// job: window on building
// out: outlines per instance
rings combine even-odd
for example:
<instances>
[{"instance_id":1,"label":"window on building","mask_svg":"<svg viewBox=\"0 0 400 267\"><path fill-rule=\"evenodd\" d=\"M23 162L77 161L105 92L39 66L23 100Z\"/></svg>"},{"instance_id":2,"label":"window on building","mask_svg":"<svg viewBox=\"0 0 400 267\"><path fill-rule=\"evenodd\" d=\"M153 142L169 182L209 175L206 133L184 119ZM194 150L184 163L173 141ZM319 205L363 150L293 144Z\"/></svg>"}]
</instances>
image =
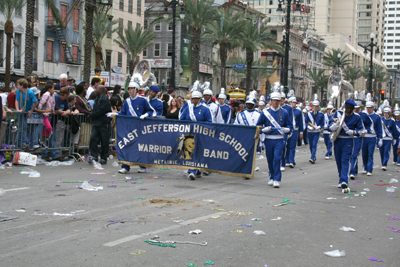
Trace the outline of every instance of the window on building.
<instances>
[{"instance_id":1,"label":"window on building","mask_svg":"<svg viewBox=\"0 0 400 267\"><path fill-rule=\"evenodd\" d=\"M53 62L53 43L55 42L48 40L47 39L46 55L46 60L49 61Z\"/></svg>"},{"instance_id":2,"label":"window on building","mask_svg":"<svg viewBox=\"0 0 400 267\"><path fill-rule=\"evenodd\" d=\"M123 19L119 18L119 34L122 35L123 35Z\"/></svg>"},{"instance_id":3,"label":"window on building","mask_svg":"<svg viewBox=\"0 0 400 267\"><path fill-rule=\"evenodd\" d=\"M159 57L160 55L160 45L159 43L155 43L154 46L154 57Z\"/></svg>"},{"instance_id":4,"label":"window on building","mask_svg":"<svg viewBox=\"0 0 400 267\"><path fill-rule=\"evenodd\" d=\"M167 55L168 57L172 57L172 43L168 43L167 46Z\"/></svg>"},{"instance_id":5,"label":"window on building","mask_svg":"<svg viewBox=\"0 0 400 267\"><path fill-rule=\"evenodd\" d=\"M156 80L159 84L161 80L160 79L160 70L158 69L156 70L154 70L154 75L156 79Z\"/></svg>"},{"instance_id":6,"label":"window on building","mask_svg":"<svg viewBox=\"0 0 400 267\"><path fill-rule=\"evenodd\" d=\"M39 10L38 12L39 8L39 5L38 0L35 0L35 8L34 15L34 19L37 20L39 19Z\"/></svg>"},{"instance_id":7,"label":"window on building","mask_svg":"<svg viewBox=\"0 0 400 267\"><path fill-rule=\"evenodd\" d=\"M141 26L140 23L136 23L136 28L139 28L140 30Z\"/></svg>"},{"instance_id":8,"label":"window on building","mask_svg":"<svg viewBox=\"0 0 400 267\"><path fill-rule=\"evenodd\" d=\"M4 43L4 31L2 30L0 30L0 67L3 67L3 59Z\"/></svg>"},{"instance_id":9,"label":"window on building","mask_svg":"<svg viewBox=\"0 0 400 267\"><path fill-rule=\"evenodd\" d=\"M359 9L372 9L372 4L360 4L359 7Z\"/></svg>"},{"instance_id":10,"label":"window on building","mask_svg":"<svg viewBox=\"0 0 400 267\"><path fill-rule=\"evenodd\" d=\"M388 17L395 17L395 14L388 14L387 18Z\"/></svg>"},{"instance_id":11,"label":"window on building","mask_svg":"<svg viewBox=\"0 0 400 267\"><path fill-rule=\"evenodd\" d=\"M119 0L119 10L122 11L124 10L124 0Z\"/></svg>"},{"instance_id":12,"label":"window on building","mask_svg":"<svg viewBox=\"0 0 400 267\"><path fill-rule=\"evenodd\" d=\"M387 27L387 30L394 30L394 27Z\"/></svg>"},{"instance_id":13,"label":"window on building","mask_svg":"<svg viewBox=\"0 0 400 267\"><path fill-rule=\"evenodd\" d=\"M107 25L110 25L112 21L112 17L108 17L107 21ZM112 33L110 32L107 33L107 38L111 38L112 37Z\"/></svg>"},{"instance_id":14,"label":"window on building","mask_svg":"<svg viewBox=\"0 0 400 267\"><path fill-rule=\"evenodd\" d=\"M129 0L128 8L128 12L132 14L133 12L133 0Z\"/></svg>"},{"instance_id":15,"label":"window on building","mask_svg":"<svg viewBox=\"0 0 400 267\"><path fill-rule=\"evenodd\" d=\"M61 7L61 18L63 22L63 24L65 24L65 20L67 15L67 5L62 4Z\"/></svg>"},{"instance_id":16,"label":"window on building","mask_svg":"<svg viewBox=\"0 0 400 267\"><path fill-rule=\"evenodd\" d=\"M111 69L111 57L112 51L108 50L106 50L106 56L105 67L105 71L110 71Z\"/></svg>"},{"instance_id":17,"label":"window on building","mask_svg":"<svg viewBox=\"0 0 400 267\"><path fill-rule=\"evenodd\" d=\"M21 49L22 45L21 41L22 35L17 33L15 33L14 40L14 68L17 69L21 69Z\"/></svg>"},{"instance_id":18,"label":"window on building","mask_svg":"<svg viewBox=\"0 0 400 267\"><path fill-rule=\"evenodd\" d=\"M172 31L172 24L168 24L168 31Z\"/></svg>"},{"instance_id":19,"label":"window on building","mask_svg":"<svg viewBox=\"0 0 400 267\"><path fill-rule=\"evenodd\" d=\"M361 19L363 20L359 20L359 25L370 25L371 23L371 19Z\"/></svg>"},{"instance_id":20,"label":"window on building","mask_svg":"<svg viewBox=\"0 0 400 267\"><path fill-rule=\"evenodd\" d=\"M394 36L394 34L392 33L388 33L385 35L390 36Z\"/></svg>"},{"instance_id":21,"label":"window on building","mask_svg":"<svg viewBox=\"0 0 400 267\"><path fill-rule=\"evenodd\" d=\"M143 55L143 57L147 57L147 48L142 51Z\"/></svg>"},{"instance_id":22,"label":"window on building","mask_svg":"<svg viewBox=\"0 0 400 267\"><path fill-rule=\"evenodd\" d=\"M359 32L359 33L363 33L367 32L370 33L371 31L371 27L360 27L358 28Z\"/></svg>"},{"instance_id":23,"label":"window on building","mask_svg":"<svg viewBox=\"0 0 400 267\"><path fill-rule=\"evenodd\" d=\"M271 14L272 10L270 9L268 9L268 14Z\"/></svg>"},{"instance_id":24,"label":"window on building","mask_svg":"<svg viewBox=\"0 0 400 267\"><path fill-rule=\"evenodd\" d=\"M78 63L79 47L80 46L74 45L72 48L72 56L73 62Z\"/></svg>"},{"instance_id":25,"label":"window on building","mask_svg":"<svg viewBox=\"0 0 400 267\"><path fill-rule=\"evenodd\" d=\"M48 6L47 15L47 24L49 25L53 25L54 21L53 15L50 8Z\"/></svg>"},{"instance_id":26,"label":"window on building","mask_svg":"<svg viewBox=\"0 0 400 267\"><path fill-rule=\"evenodd\" d=\"M148 26L148 22L145 18L144 23L144 30L147 30Z\"/></svg>"},{"instance_id":27,"label":"window on building","mask_svg":"<svg viewBox=\"0 0 400 267\"><path fill-rule=\"evenodd\" d=\"M367 34L359 34L358 37L360 39L369 39L370 37L369 36L371 35Z\"/></svg>"},{"instance_id":28,"label":"window on building","mask_svg":"<svg viewBox=\"0 0 400 267\"><path fill-rule=\"evenodd\" d=\"M166 73L166 80L168 86L170 84L171 70L167 70Z\"/></svg>"},{"instance_id":29,"label":"window on building","mask_svg":"<svg viewBox=\"0 0 400 267\"><path fill-rule=\"evenodd\" d=\"M395 8L390 8L387 10L391 11L395 11Z\"/></svg>"},{"instance_id":30,"label":"window on building","mask_svg":"<svg viewBox=\"0 0 400 267\"><path fill-rule=\"evenodd\" d=\"M371 17L371 12L359 12L359 17Z\"/></svg>"},{"instance_id":31,"label":"window on building","mask_svg":"<svg viewBox=\"0 0 400 267\"><path fill-rule=\"evenodd\" d=\"M75 31L79 31L80 26L79 23L80 19L79 21L79 15L80 11L81 10L77 9L75 11L74 9L73 24L73 30Z\"/></svg>"},{"instance_id":32,"label":"window on building","mask_svg":"<svg viewBox=\"0 0 400 267\"><path fill-rule=\"evenodd\" d=\"M393 43L393 40L386 40L387 43Z\"/></svg>"},{"instance_id":33,"label":"window on building","mask_svg":"<svg viewBox=\"0 0 400 267\"><path fill-rule=\"evenodd\" d=\"M122 67L122 53L120 52L118 52L118 66L121 67Z\"/></svg>"},{"instance_id":34,"label":"window on building","mask_svg":"<svg viewBox=\"0 0 400 267\"><path fill-rule=\"evenodd\" d=\"M127 57L126 72L126 73L130 73L130 68L129 65L130 67L131 56L128 52Z\"/></svg>"},{"instance_id":35,"label":"window on building","mask_svg":"<svg viewBox=\"0 0 400 267\"><path fill-rule=\"evenodd\" d=\"M59 62L61 63L65 63L65 57L66 59L65 54L64 44L60 43L60 55Z\"/></svg>"},{"instance_id":36,"label":"window on building","mask_svg":"<svg viewBox=\"0 0 400 267\"><path fill-rule=\"evenodd\" d=\"M154 25L154 31L161 31L161 25L162 24L158 23Z\"/></svg>"},{"instance_id":37,"label":"window on building","mask_svg":"<svg viewBox=\"0 0 400 267\"><path fill-rule=\"evenodd\" d=\"M141 0L137 0L137 15L140 16L141 16L142 10L142 1Z\"/></svg>"},{"instance_id":38,"label":"window on building","mask_svg":"<svg viewBox=\"0 0 400 267\"><path fill-rule=\"evenodd\" d=\"M132 25L132 21L129 21L128 19L128 28L130 27L134 27Z\"/></svg>"},{"instance_id":39,"label":"window on building","mask_svg":"<svg viewBox=\"0 0 400 267\"><path fill-rule=\"evenodd\" d=\"M18 16L22 16L22 8L20 9L15 9L15 15Z\"/></svg>"}]
</instances>

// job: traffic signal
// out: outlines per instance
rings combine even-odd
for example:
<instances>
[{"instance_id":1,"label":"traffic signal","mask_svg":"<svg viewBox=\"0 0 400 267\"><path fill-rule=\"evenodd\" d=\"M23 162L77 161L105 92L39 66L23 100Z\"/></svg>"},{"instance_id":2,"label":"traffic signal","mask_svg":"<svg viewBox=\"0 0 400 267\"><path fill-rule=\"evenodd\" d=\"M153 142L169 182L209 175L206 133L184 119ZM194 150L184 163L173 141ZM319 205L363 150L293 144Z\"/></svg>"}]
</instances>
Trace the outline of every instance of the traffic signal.
<instances>
[{"instance_id":1,"label":"traffic signal","mask_svg":"<svg viewBox=\"0 0 400 267\"><path fill-rule=\"evenodd\" d=\"M381 90L381 100L384 100L385 90Z\"/></svg>"}]
</instances>

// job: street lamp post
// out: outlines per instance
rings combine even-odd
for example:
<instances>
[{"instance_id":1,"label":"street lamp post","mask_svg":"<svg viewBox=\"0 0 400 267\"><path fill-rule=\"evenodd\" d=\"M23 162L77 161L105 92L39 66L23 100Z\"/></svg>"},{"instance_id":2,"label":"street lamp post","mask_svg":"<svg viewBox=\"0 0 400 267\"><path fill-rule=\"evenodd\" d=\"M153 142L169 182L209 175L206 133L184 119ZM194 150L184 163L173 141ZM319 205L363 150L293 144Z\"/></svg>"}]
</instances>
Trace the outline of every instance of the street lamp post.
<instances>
[{"instance_id":1,"label":"street lamp post","mask_svg":"<svg viewBox=\"0 0 400 267\"><path fill-rule=\"evenodd\" d=\"M392 98L393 91L392 90L392 85L393 81L392 80L392 76L390 76L390 79L388 83L389 85L390 94L390 98ZM391 105L393 105L392 102Z\"/></svg>"},{"instance_id":2,"label":"street lamp post","mask_svg":"<svg viewBox=\"0 0 400 267\"><path fill-rule=\"evenodd\" d=\"M169 1L166 1L164 11L164 19L168 19L169 15L168 14L168 7L171 7L173 12L172 13L173 22L172 29L172 53L171 57L172 63L171 76L171 81L170 85L173 89L177 89L175 87L175 58L176 40L176 36L175 38L176 32L176 8L179 4L180 8L180 15L181 19L184 19L185 15L184 8L184 3L179 1L180 0L173 0Z\"/></svg>"},{"instance_id":3,"label":"street lamp post","mask_svg":"<svg viewBox=\"0 0 400 267\"><path fill-rule=\"evenodd\" d=\"M370 35L371 43L366 46L361 46L364 47L364 53L365 57L367 55L367 51L370 51L370 59L369 78L369 87L368 91L372 94L373 73L373 48L376 47L376 55L380 55L378 54L380 53L378 45L374 43L375 34L372 31Z\"/></svg>"},{"instance_id":4,"label":"street lamp post","mask_svg":"<svg viewBox=\"0 0 400 267\"><path fill-rule=\"evenodd\" d=\"M285 45L285 52L283 80L283 84L285 88L285 91L287 94L288 90L288 73L289 61L290 39L290 25L292 4L292 0L286 0L286 24L284 32L285 33L284 37ZM299 16L301 11L300 6L300 0L293 0L294 4L296 5L295 12L295 16ZM284 2L284 0L278 0L278 7L277 12L280 16L283 12L282 5Z\"/></svg>"},{"instance_id":5,"label":"street lamp post","mask_svg":"<svg viewBox=\"0 0 400 267\"><path fill-rule=\"evenodd\" d=\"M337 55L338 60L337 63L339 69L340 67L340 63L341 55L339 52Z\"/></svg>"}]
</instances>

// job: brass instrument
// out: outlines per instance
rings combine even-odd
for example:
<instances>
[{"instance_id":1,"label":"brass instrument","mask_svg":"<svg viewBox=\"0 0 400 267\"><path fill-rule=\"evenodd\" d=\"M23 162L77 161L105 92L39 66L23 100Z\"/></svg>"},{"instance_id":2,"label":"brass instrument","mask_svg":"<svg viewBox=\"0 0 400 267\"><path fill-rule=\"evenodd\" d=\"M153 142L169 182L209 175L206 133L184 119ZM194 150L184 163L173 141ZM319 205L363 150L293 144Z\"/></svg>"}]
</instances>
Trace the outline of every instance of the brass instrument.
<instances>
[{"instance_id":1,"label":"brass instrument","mask_svg":"<svg viewBox=\"0 0 400 267\"><path fill-rule=\"evenodd\" d=\"M307 122L309 125L310 126L316 130L317 128L315 125L310 122ZM319 130L319 131L323 131L323 130L322 126Z\"/></svg>"}]
</instances>

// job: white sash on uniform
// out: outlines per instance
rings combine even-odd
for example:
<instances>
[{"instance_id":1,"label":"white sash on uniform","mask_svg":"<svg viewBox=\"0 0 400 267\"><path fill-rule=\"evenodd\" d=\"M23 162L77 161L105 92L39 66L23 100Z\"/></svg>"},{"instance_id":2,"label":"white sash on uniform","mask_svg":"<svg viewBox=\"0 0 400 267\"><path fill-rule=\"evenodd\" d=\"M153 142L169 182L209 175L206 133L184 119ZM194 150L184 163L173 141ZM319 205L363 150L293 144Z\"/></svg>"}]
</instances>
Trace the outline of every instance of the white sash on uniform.
<instances>
[{"instance_id":1,"label":"white sash on uniform","mask_svg":"<svg viewBox=\"0 0 400 267\"><path fill-rule=\"evenodd\" d=\"M196 117L194 113L194 107L193 103L189 102L191 103L188 102L189 115L192 121L197 121Z\"/></svg>"},{"instance_id":2,"label":"white sash on uniform","mask_svg":"<svg viewBox=\"0 0 400 267\"><path fill-rule=\"evenodd\" d=\"M132 102L131 104L132 99L130 99L132 98L128 99L127 103L128 103L129 110L132 116L137 117L137 115L132 106Z\"/></svg>"},{"instance_id":3,"label":"white sash on uniform","mask_svg":"<svg viewBox=\"0 0 400 267\"><path fill-rule=\"evenodd\" d=\"M271 123L276 129L277 131L278 129L279 133L283 135L284 134L281 127L276 121L270 113L271 112L265 111L263 111L265 115Z\"/></svg>"}]
</instances>

